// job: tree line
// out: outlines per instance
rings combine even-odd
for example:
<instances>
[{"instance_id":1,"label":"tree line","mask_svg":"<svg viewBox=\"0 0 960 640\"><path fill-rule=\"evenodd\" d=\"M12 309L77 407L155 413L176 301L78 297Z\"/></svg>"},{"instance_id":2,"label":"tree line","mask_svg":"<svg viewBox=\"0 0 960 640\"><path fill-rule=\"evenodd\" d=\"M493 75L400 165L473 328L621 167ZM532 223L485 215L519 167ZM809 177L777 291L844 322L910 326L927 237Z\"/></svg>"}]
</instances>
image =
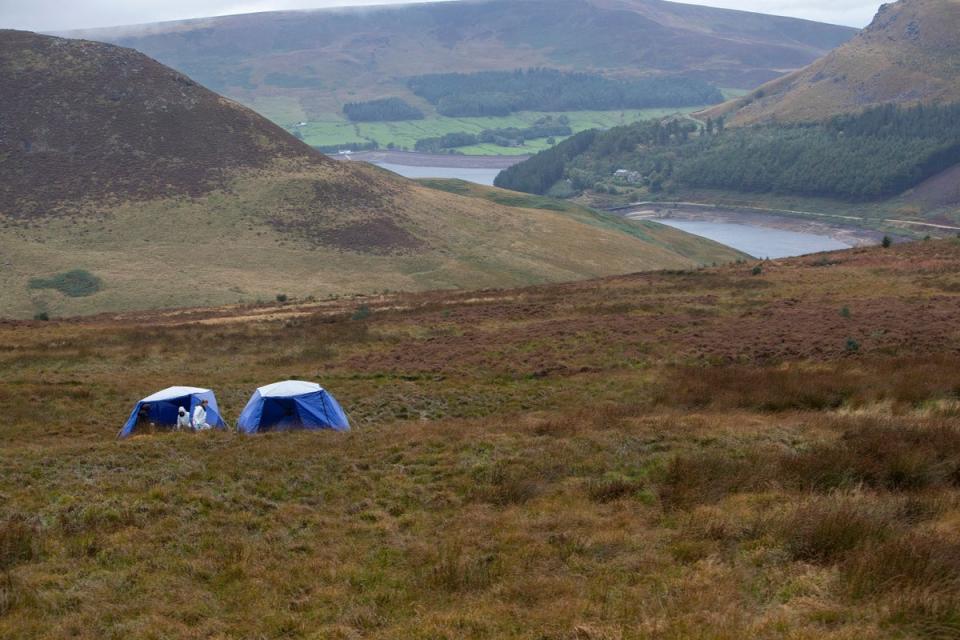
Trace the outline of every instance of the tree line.
<instances>
[{"instance_id":1,"label":"tree line","mask_svg":"<svg viewBox=\"0 0 960 640\"><path fill-rule=\"evenodd\" d=\"M418 140L415 147L417 151L434 153L456 148L481 144L493 144L506 147L523 145L526 140L542 138L563 137L571 135L572 131L567 118L563 116L555 120L550 116L539 120L528 128L505 128L484 130L478 134L463 132L448 133L442 136L427 138Z\"/></svg>"},{"instance_id":2,"label":"tree line","mask_svg":"<svg viewBox=\"0 0 960 640\"><path fill-rule=\"evenodd\" d=\"M372 101L348 103L343 108L344 113L351 122L405 121L424 119L424 113L400 98L392 97Z\"/></svg>"},{"instance_id":3,"label":"tree line","mask_svg":"<svg viewBox=\"0 0 960 640\"><path fill-rule=\"evenodd\" d=\"M899 194L960 161L960 105L901 107L887 105L856 114L840 116L821 123L786 125L765 125L731 129L712 119L702 126L691 121L643 122L586 135L582 133L501 173L496 182L498 187L543 194L560 180L567 180L576 189L590 189L602 183L620 168L639 173L641 185L653 192L700 188L827 197L856 201L875 200Z\"/></svg>"},{"instance_id":4,"label":"tree line","mask_svg":"<svg viewBox=\"0 0 960 640\"><path fill-rule=\"evenodd\" d=\"M701 80L681 77L656 77L627 80L614 80L598 74L565 72L557 70L538 68L508 72L492 72L433 74L410 78L408 85L413 92L435 106L440 114L453 117L503 116L519 111L560 111L630 109L716 104L723 100L723 95L717 88Z\"/></svg>"}]
</instances>

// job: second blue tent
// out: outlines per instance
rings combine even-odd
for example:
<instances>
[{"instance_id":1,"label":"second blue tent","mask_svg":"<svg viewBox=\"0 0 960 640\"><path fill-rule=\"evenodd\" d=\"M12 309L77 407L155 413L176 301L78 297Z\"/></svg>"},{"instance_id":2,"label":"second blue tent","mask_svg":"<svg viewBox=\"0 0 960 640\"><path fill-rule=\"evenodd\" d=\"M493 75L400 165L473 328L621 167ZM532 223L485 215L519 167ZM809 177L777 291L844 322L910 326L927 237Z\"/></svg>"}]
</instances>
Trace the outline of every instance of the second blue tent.
<instances>
[{"instance_id":1,"label":"second blue tent","mask_svg":"<svg viewBox=\"0 0 960 640\"><path fill-rule=\"evenodd\" d=\"M237 425L240 432L249 434L297 429L349 431L350 427L347 416L334 397L316 383L294 380L288 380L257 388L241 414Z\"/></svg>"}]
</instances>

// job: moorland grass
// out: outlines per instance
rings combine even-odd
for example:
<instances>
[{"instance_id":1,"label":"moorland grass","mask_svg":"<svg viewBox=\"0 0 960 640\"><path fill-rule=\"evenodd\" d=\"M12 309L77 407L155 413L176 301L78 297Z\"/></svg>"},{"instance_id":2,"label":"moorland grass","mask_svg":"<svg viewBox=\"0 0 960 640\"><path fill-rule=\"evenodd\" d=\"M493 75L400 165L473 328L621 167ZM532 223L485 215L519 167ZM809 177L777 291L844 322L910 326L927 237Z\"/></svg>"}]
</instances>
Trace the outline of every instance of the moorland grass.
<instances>
[{"instance_id":1,"label":"moorland grass","mask_svg":"<svg viewBox=\"0 0 960 640\"><path fill-rule=\"evenodd\" d=\"M652 274L515 290L367 297L370 316L355 321L356 299L205 310L0 325L0 638L705 638L956 638L959 602L960 432L957 422L956 300L916 274L916 263L944 278L960 271L960 245L933 242L831 256L834 267L813 266L810 259L772 263L756 278L745 265L679 274ZM170 383L213 386L229 420L256 385L288 377L318 380L338 397L354 421L351 433L288 433L245 438L231 433L145 435L117 443L113 438L135 399ZM866 327L862 352L850 356L841 342L854 320ZM849 319L838 316L839 299L854 311ZM886 293L876 312L869 302L879 289ZM808 328L824 341L810 351Z\"/></svg>"}]
</instances>

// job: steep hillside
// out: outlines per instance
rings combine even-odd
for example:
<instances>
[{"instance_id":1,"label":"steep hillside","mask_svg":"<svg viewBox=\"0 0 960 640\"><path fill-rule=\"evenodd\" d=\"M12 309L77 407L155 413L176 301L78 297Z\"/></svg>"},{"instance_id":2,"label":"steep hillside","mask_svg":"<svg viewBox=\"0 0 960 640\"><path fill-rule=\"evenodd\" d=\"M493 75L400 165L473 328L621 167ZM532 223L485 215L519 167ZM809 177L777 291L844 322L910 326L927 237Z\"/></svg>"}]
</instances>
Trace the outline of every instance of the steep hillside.
<instances>
[{"instance_id":1,"label":"steep hillside","mask_svg":"<svg viewBox=\"0 0 960 640\"><path fill-rule=\"evenodd\" d=\"M323 296L388 289L473 288L548 282L655 268L683 268L696 262L687 256L619 227L588 223L564 211L510 207L429 189L363 163L334 163L254 113L220 97L133 50L5 30L0 33L0 81L3 116L0 131L0 316L61 315L111 310L235 302L282 295ZM734 251L703 242L704 263L737 258Z\"/></svg>"},{"instance_id":2,"label":"steep hillside","mask_svg":"<svg viewBox=\"0 0 960 640\"><path fill-rule=\"evenodd\" d=\"M960 100L960 0L900 0L891 4L883 5L872 23L852 40L806 68L767 84L747 95L707 112L712 118L725 114L737 125L769 121L789 122L820 120L833 115L858 111L880 104L944 103Z\"/></svg>"},{"instance_id":3,"label":"steep hillside","mask_svg":"<svg viewBox=\"0 0 960 640\"><path fill-rule=\"evenodd\" d=\"M853 35L853 29L784 18L650 0L484 0L389 7L252 14L84 32L83 36L133 47L286 124L300 119L322 120L340 112L345 102L398 95L423 108L428 106L411 94L403 79L425 73L500 70L539 66L604 70L621 76L651 73L686 74L707 79L721 86L750 87L811 62Z\"/></svg>"},{"instance_id":4,"label":"steep hillside","mask_svg":"<svg viewBox=\"0 0 960 640\"><path fill-rule=\"evenodd\" d=\"M0 637L11 640L209 638L548 640L948 640L960 629L960 242L951 239L690 271L653 273L513 290L392 295L314 303L204 309L0 325ZM226 419L233 423L255 387L292 376L318 382L335 395L352 419L351 433L150 433L117 442L115 435L137 399L172 384L212 387Z\"/></svg>"}]
</instances>

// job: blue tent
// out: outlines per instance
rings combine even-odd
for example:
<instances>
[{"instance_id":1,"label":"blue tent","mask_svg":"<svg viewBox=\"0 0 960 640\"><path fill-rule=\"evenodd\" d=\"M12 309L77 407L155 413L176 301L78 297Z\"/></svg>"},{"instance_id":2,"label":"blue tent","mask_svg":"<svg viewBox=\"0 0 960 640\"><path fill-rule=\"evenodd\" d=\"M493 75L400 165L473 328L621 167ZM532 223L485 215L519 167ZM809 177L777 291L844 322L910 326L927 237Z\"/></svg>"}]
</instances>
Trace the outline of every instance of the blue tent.
<instances>
[{"instance_id":1,"label":"blue tent","mask_svg":"<svg viewBox=\"0 0 960 640\"><path fill-rule=\"evenodd\" d=\"M134 408L128 420L118 435L119 438L126 438L136 431L138 421L142 407L146 406L145 417L149 422L160 427L172 427L176 425L177 421L178 408L182 406L192 415L193 409L204 400L208 400L207 415L207 422L213 427L222 429L226 426L220 415L215 395L211 390L192 387L177 386L168 388L158 392L139 401Z\"/></svg>"},{"instance_id":2,"label":"blue tent","mask_svg":"<svg viewBox=\"0 0 960 640\"><path fill-rule=\"evenodd\" d=\"M269 385L257 389L244 409L238 421L238 431L250 434L269 431L278 431L296 429L328 429L347 432L350 428L347 416L334 398L316 383L290 380Z\"/></svg>"}]
</instances>

